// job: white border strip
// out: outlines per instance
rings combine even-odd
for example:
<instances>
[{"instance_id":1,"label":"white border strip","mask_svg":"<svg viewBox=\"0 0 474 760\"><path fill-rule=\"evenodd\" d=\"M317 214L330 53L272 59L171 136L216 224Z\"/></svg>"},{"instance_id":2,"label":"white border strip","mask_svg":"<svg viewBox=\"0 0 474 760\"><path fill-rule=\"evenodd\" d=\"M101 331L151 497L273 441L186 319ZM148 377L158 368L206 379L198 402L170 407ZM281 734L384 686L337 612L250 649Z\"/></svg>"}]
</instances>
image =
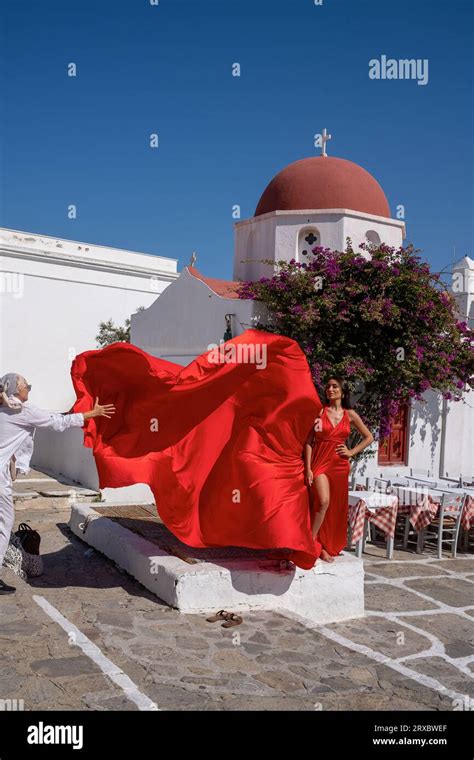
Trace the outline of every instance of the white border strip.
<instances>
[{"instance_id":1,"label":"white border strip","mask_svg":"<svg viewBox=\"0 0 474 760\"><path fill-rule=\"evenodd\" d=\"M411 680L422 684L426 687L435 690L442 695L449 697L453 700L460 700L464 703L465 695L449 689L436 679L413 670L403 665L400 661L394 660L387 656L364 645L358 644L335 632L323 626L314 629L319 633L331 640L361 654L398 672ZM424 653L420 653L422 657Z\"/></svg>"},{"instance_id":2,"label":"white border strip","mask_svg":"<svg viewBox=\"0 0 474 760\"><path fill-rule=\"evenodd\" d=\"M87 638L76 626L71 623L54 607L44 598L44 597L33 595L34 600L52 620L59 624L68 635L74 634L74 642L100 669L106 676L123 690L127 698L134 702L140 711L158 711L159 709L156 703L143 694L125 673L102 653L100 649Z\"/></svg>"}]
</instances>

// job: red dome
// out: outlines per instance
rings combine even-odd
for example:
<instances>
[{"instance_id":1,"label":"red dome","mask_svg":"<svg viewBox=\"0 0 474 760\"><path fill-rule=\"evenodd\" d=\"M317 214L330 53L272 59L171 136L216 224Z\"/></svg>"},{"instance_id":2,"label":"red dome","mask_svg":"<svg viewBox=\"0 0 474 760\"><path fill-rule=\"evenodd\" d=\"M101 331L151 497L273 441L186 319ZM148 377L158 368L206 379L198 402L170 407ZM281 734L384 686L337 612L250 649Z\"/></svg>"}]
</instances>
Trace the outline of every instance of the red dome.
<instances>
[{"instance_id":1,"label":"red dome","mask_svg":"<svg viewBox=\"0 0 474 760\"><path fill-rule=\"evenodd\" d=\"M381 187L371 174L353 162L341 158L317 156L299 160L288 165L273 178L263 193L255 211L255 216L278 210L283 211L315 209L326 209L343 208L384 217L390 217L390 210L387 199Z\"/></svg>"}]
</instances>

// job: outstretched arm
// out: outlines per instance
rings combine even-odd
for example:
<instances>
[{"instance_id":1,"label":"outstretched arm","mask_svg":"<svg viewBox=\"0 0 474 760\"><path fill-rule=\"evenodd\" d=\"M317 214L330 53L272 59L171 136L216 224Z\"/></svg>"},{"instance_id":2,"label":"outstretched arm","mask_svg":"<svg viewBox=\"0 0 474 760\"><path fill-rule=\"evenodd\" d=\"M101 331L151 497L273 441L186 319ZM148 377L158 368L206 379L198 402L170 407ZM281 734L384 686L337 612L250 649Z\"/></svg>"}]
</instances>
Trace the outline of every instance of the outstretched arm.
<instances>
[{"instance_id":1,"label":"outstretched arm","mask_svg":"<svg viewBox=\"0 0 474 760\"><path fill-rule=\"evenodd\" d=\"M96 397L95 402L93 409L88 412L83 413L84 420L100 416L103 416L109 418L115 413L115 407L113 404L101 405L99 403L99 399L100 398Z\"/></svg>"},{"instance_id":2,"label":"outstretched arm","mask_svg":"<svg viewBox=\"0 0 474 760\"><path fill-rule=\"evenodd\" d=\"M61 414L42 410L36 407L28 405L23 406L25 414L21 415L25 425L41 428L49 428L59 432L63 432L72 427L82 427L86 419L102 416L109 418L115 412L115 408L112 404L104 405L100 405L97 397L93 409L85 413Z\"/></svg>"}]
</instances>

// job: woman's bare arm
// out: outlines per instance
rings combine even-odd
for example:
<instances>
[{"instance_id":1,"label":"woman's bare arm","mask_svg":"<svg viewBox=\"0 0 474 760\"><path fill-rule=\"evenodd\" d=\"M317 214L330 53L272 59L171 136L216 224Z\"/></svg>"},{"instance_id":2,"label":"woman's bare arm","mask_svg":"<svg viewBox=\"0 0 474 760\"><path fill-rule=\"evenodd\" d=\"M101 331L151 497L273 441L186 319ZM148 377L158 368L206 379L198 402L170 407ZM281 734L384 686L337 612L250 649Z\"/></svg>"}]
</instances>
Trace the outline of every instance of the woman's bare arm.
<instances>
[{"instance_id":1,"label":"woman's bare arm","mask_svg":"<svg viewBox=\"0 0 474 760\"><path fill-rule=\"evenodd\" d=\"M313 474L311 468L311 463L313 451L313 447L315 442L315 438L314 425L313 425L309 432L304 445L304 461L305 479L306 485L311 486L313 482Z\"/></svg>"},{"instance_id":2,"label":"woman's bare arm","mask_svg":"<svg viewBox=\"0 0 474 760\"><path fill-rule=\"evenodd\" d=\"M362 451L370 445L375 440L372 434L360 417L354 410L348 410L349 417L352 425L358 430L362 437L362 441L352 449L349 450L350 452L349 456L354 456Z\"/></svg>"}]
</instances>

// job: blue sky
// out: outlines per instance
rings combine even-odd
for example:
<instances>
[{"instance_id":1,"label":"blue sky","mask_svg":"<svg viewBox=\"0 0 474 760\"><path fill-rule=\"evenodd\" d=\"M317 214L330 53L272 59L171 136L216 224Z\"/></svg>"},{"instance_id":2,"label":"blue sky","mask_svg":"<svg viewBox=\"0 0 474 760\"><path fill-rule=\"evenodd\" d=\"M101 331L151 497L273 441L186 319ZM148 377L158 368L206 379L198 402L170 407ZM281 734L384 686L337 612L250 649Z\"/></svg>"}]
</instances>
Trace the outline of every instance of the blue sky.
<instances>
[{"instance_id":1,"label":"blue sky","mask_svg":"<svg viewBox=\"0 0 474 760\"><path fill-rule=\"evenodd\" d=\"M417 246L436 271L452 263L454 244L457 258L472 253L473 186L472 0L383 0L325 0L320 8L311 0L160 0L156 8L146 0L2 0L0 36L2 72L0 226L179 258L180 269L196 249L200 271L212 277L232 277L233 237L232 205L240 204L242 219L252 216L261 193L272 177L289 162L321 152L313 147L313 135L326 126L333 136L327 153L359 163L374 175L386 192L393 213L397 203L406 206L407 239ZM425 87L412 80L370 80L367 61L381 57L429 59L429 82ZM159 133L160 148L149 149L149 134ZM78 219L67 219L67 205L77 205ZM77 63L77 78L66 76L69 62ZM241 63L241 78L230 75L233 62Z\"/></svg>"}]
</instances>

